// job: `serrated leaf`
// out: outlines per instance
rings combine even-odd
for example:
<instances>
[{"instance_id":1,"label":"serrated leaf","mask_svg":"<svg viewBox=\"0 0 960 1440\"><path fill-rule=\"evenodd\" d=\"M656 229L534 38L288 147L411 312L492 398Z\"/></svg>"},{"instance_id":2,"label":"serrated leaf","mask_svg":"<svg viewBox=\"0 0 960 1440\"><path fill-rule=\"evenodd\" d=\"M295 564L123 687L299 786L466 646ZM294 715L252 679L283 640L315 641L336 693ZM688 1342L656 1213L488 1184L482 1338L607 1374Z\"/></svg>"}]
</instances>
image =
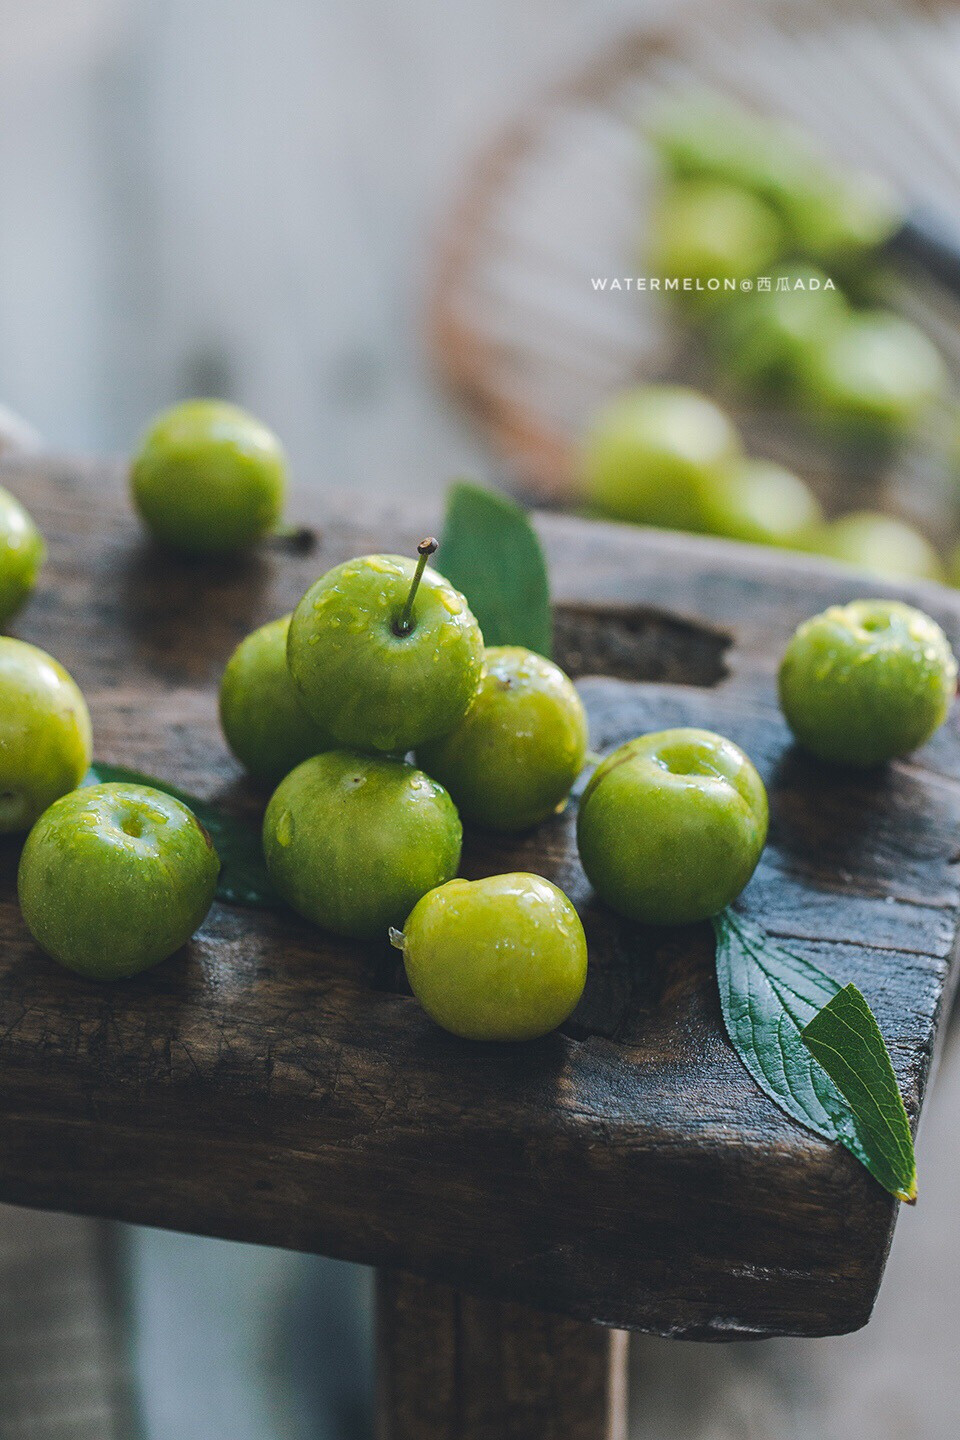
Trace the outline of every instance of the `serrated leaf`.
<instances>
[{"instance_id":1,"label":"serrated leaf","mask_svg":"<svg viewBox=\"0 0 960 1440\"><path fill-rule=\"evenodd\" d=\"M838 983L818 968L773 939L758 925L727 909L714 918L717 973L724 1024L735 1051L761 1089L793 1119L824 1138L841 1143L887 1188L888 1169L877 1165L873 1146L862 1136L857 1117L843 1093L806 1044L802 1033L842 990Z\"/></svg>"},{"instance_id":2,"label":"serrated leaf","mask_svg":"<svg viewBox=\"0 0 960 1440\"><path fill-rule=\"evenodd\" d=\"M915 1155L911 1129L887 1048L873 1013L860 991L852 984L838 991L801 1031L801 1039L836 1086L852 1111L860 1140L871 1159L870 1170L889 1191L907 1203L915 1202L917 1191Z\"/></svg>"},{"instance_id":3,"label":"serrated leaf","mask_svg":"<svg viewBox=\"0 0 960 1440\"><path fill-rule=\"evenodd\" d=\"M549 658L552 652L552 619L546 562L537 536L524 510L506 496L474 484L459 482L449 489L444 528L435 566L465 596L479 623L487 645L520 645Z\"/></svg>"},{"instance_id":4,"label":"serrated leaf","mask_svg":"<svg viewBox=\"0 0 960 1440\"><path fill-rule=\"evenodd\" d=\"M167 781L143 774L126 767L94 762L85 780L87 784L121 782L150 786L176 798L189 808L210 834L221 863L216 896L225 902L237 905L267 908L278 907L280 902L271 882L264 863L260 830L257 826L181 790Z\"/></svg>"}]
</instances>

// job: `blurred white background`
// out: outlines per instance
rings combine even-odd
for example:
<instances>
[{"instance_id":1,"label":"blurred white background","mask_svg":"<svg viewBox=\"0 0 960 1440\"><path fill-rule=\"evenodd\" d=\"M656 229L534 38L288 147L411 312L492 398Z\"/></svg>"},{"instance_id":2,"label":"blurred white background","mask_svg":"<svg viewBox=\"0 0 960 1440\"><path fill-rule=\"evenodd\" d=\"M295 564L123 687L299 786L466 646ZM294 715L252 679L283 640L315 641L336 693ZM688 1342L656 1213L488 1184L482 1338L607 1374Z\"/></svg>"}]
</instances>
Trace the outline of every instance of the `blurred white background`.
<instances>
[{"instance_id":1,"label":"blurred white background","mask_svg":"<svg viewBox=\"0 0 960 1440\"><path fill-rule=\"evenodd\" d=\"M337 0L0 0L0 398L23 415L58 449L125 451L153 410L190 392L220 392L260 413L284 438L299 482L392 490L439 486L451 472L477 468L484 457L430 385L421 346L421 306L439 220L475 150L546 81L604 40L624 17L651 14L658 0Z\"/></svg>"}]
</instances>

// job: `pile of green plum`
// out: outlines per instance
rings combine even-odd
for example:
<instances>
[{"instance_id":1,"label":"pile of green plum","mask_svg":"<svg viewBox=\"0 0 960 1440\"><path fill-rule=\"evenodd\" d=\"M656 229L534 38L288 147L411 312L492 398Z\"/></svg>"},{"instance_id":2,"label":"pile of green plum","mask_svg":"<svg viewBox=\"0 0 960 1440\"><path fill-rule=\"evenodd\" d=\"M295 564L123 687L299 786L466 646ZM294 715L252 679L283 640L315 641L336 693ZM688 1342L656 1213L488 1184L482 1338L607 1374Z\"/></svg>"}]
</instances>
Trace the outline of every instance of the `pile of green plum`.
<instances>
[{"instance_id":1,"label":"pile of green plum","mask_svg":"<svg viewBox=\"0 0 960 1440\"><path fill-rule=\"evenodd\" d=\"M876 459L920 432L950 470L959 468L960 444L944 444L952 402L945 363L933 342L918 326L877 302L885 290L883 247L902 219L888 193L871 179L834 168L795 131L718 97L699 94L662 108L650 129L661 168L644 238L645 262L702 355L710 360L724 392L791 411L845 456ZM801 478L777 463L745 456L733 422L712 400L683 386L657 384L632 388L612 398L594 415L581 446L580 475L582 497L594 511L614 518L824 554L882 576L950 580L960 585L960 546L943 563L933 544L904 520L866 509L825 521L818 498Z\"/></svg>"},{"instance_id":2,"label":"pile of green plum","mask_svg":"<svg viewBox=\"0 0 960 1440\"><path fill-rule=\"evenodd\" d=\"M563 809L588 756L588 727L583 705L570 679L552 661L516 645L487 648L465 598L426 562L437 545L422 541L417 563L392 554L365 555L338 565L310 586L291 615L262 627L242 641L226 667L221 690L221 721L231 749L256 776L280 780L267 805L262 837L267 867L278 892L300 914L329 932L358 940L391 934L403 954L410 985L427 1012L445 1028L470 1039L517 1040L544 1034L568 1018L585 987L587 956L583 927L568 897L542 876L521 873L458 880L464 821L500 833L526 831ZM597 768L579 805L578 842L584 867L599 895L628 918L665 925L703 919L738 895L757 864L767 833L767 795L753 765L734 743L704 730L678 729L637 738Z\"/></svg>"},{"instance_id":3,"label":"pile of green plum","mask_svg":"<svg viewBox=\"0 0 960 1440\"><path fill-rule=\"evenodd\" d=\"M256 776L280 780L267 805L262 837L268 870L280 894L295 910L327 931L353 938L376 938L388 931L402 953L411 988L429 1015L447 1030L473 1040L522 1040L545 1034L568 1018L585 987L587 956L583 927L567 896L542 876L519 873L459 880L462 822L503 832L525 831L562 809L588 757L588 723L574 685L555 664L520 647L485 647L465 598L425 562L436 544L422 541L417 564L394 555L364 556L338 565L310 586L291 615L263 627L242 641L227 666L221 690L221 717L230 748ZM638 736L598 763L579 801L576 832L580 861L599 899L630 921L656 925L687 924L716 914L737 897L757 867L767 836L769 801L751 759L730 739L703 729L679 728ZM915 749L943 723L956 687L957 667L946 637L930 618L900 602L863 601L830 610L800 626L784 657L780 678L782 709L796 737L812 754L834 763L868 767Z\"/></svg>"},{"instance_id":4,"label":"pile of green plum","mask_svg":"<svg viewBox=\"0 0 960 1440\"><path fill-rule=\"evenodd\" d=\"M524 872L458 879L464 823L501 832L524 832L562 810L588 759L588 725L577 689L552 661L518 646L487 647L465 598L429 563L437 543L426 538L415 560L392 554L365 555L337 565L310 585L291 614L264 625L243 640L227 663L220 690L221 725L232 751L253 776L274 786L262 820L265 863L279 895L299 914L332 934L358 940L390 937L401 951L412 992L437 1024L468 1040L519 1041L544 1035L568 1019L583 993L588 957L583 925L569 898L545 877ZM17 889L26 926L46 953L87 978L118 979L136 974L177 951L202 923L215 896L220 864L210 837L186 804L146 784L85 784L92 748L90 716L77 684L51 656L17 639L0 637L0 834L24 835ZM706 730L680 727L633 738L598 763L579 801L576 834L582 866L600 901L628 920L653 925L686 924L714 915L737 898L758 864L769 826L766 790L752 762L733 741ZM948 713L958 671L946 637L929 617L898 602L862 601L829 610L800 626L784 657L780 678L781 707L798 741L825 762L874 766L923 744ZM154 425L133 465L134 495L159 540L194 553L246 545L277 523L284 473L277 445L258 423L229 407L193 401ZM21 545L4 545L0 528L0 593L26 598ZM11 501L11 535L27 531L35 576L43 543Z\"/></svg>"},{"instance_id":5,"label":"pile of green plum","mask_svg":"<svg viewBox=\"0 0 960 1440\"><path fill-rule=\"evenodd\" d=\"M614 397L595 416L583 442L580 466L583 499L594 513L637 523L822 554L884 577L943 580L945 571L936 550L924 536L901 519L875 511L857 511L826 521L816 495L800 477L774 462L745 456L738 431L727 414L709 397L687 387L664 384L637 386ZM949 567L960 584L960 549Z\"/></svg>"},{"instance_id":6,"label":"pile of green plum","mask_svg":"<svg viewBox=\"0 0 960 1440\"><path fill-rule=\"evenodd\" d=\"M798 132L718 98L700 96L662 110L652 131L663 172L650 219L649 259L657 272L681 281L676 294L688 318L703 326L704 337L723 376L754 395L790 404L830 435L842 440L889 444L912 434L947 391L947 369L936 346L920 328L874 301L883 288L881 250L901 219L892 198L877 181L830 166Z\"/></svg>"},{"instance_id":7,"label":"pile of green plum","mask_svg":"<svg viewBox=\"0 0 960 1440\"><path fill-rule=\"evenodd\" d=\"M276 890L299 914L331 933L353 939L393 938L402 947L411 987L429 1014L457 1034L473 1039L524 1039L547 1033L568 1017L580 998L586 978L586 941L576 910L558 888L543 877L519 872L469 882L459 878L464 820L502 832L526 830L562 809L587 757L588 731L584 708L570 679L552 662L521 647L487 647L465 598L428 563L437 543L427 538L414 561L395 554L364 555L335 566L308 588L291 615L265 625L243 640L228 662L221 685L220 716L230 748L254 776L277 783L262 823L265 862Z\"/></svg>"}]
</instances>

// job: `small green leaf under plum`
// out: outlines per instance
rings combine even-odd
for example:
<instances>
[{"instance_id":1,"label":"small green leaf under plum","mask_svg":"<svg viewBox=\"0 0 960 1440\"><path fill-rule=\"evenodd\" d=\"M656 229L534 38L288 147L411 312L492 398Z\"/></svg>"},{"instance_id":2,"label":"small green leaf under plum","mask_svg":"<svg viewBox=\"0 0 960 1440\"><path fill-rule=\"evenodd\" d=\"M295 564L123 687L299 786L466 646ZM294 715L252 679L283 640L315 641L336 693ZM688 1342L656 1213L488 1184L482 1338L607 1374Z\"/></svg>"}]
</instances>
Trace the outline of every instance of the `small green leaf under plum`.
<instances>
[{"instance_id":1,"label":"small green leaf under plum","mask_svg":"<svg viewBox=\"0 0 960 1440\"><path fill-rule=\"evenodd\" d=\"M551 659L552 643L552 619L547 569L540 543L525 511L508 497L476 484L458 482L449 489L445 526L434 566L464 595L479 623L487 646L519 645Z\"/></svg>"}]
</instances>

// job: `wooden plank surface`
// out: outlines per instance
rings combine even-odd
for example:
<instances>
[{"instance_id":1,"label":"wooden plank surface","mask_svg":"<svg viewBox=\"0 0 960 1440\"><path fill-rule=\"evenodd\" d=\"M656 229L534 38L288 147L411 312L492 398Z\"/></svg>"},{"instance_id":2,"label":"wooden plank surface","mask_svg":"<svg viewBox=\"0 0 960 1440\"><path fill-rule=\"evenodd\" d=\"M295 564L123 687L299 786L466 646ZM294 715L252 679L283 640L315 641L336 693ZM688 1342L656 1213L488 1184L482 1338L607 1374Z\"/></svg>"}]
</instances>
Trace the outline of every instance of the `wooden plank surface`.
<instances>
[{"instance_id":1,"label":"wooden plank surface","mask_svg":"<svg viewBox=\"0 0 960 1440\"><path fill-rule=\"evenodd\" d=\"M115 988L87 984L47 962L28 939L14 901L15 845L0 851L0 1198L305 1249L413 1271L460 1287L610 1325L713 1338L849 1330L868 1318L892 1231L894 1206L847 1154L792 1125L753 1085L722 1035L708 926L653 934L622 925L593 903L573 850L570 814L519 840L471 839L464 870L533 868L562 883L582 910L593 958L585 1000L564 1033L518 1049L465 1045L435 1030L401 988L390 948L335 943L291 916L217 906L194 943L153 973ZM744 901L751 913L868 996L887 1035L911 1115L921 1104L947 993L959 911L960 748L954 719L921 755L874 778L830 775L794 752L774 702L775 663L796 622L827 603L864 593L859 578L808 559L550 517L540 522L561 607L561 656L579 674L598 750L664 723L708 724L746 745L771 789L771 844ZM355 498L327 499L304 517L322 528L312 555L274 551L210 567L165 558L142 542L124 501L120 474L105 467L27 462L2 473L48 533L52 556L39 593L16 629L66 662L89 697L99 758L138 766L254 814L264 802L225 752L216 724L216 679L235 641L253 625L290 607L314 574L354 552L408 548L438 517L414 504L362 512ZM917 594L960 642L960 609L951 593L934 589Z\"/></svg>"}]
</instances>

